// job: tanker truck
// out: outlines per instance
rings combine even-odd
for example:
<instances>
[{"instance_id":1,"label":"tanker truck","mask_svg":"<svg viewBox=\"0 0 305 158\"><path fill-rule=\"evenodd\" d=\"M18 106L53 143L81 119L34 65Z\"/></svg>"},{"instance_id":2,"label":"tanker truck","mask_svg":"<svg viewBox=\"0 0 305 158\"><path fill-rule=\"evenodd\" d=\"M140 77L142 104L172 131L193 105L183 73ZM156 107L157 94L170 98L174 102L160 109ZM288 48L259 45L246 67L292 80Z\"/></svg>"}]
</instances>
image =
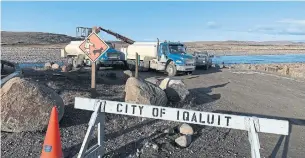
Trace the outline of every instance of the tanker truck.
<instances>
[{"instance_id":1,"label":"tanker truck","mask_svg":"<svg viewBox=\"0 0 305 158\"><path fill-rule=\"evenodd\" d=\"M63 58L67 58L69 64L72 64L74 68L76 68L84 66L91 66L91 62L87 55L79 48L79 45L84 41L71 41L65 48L61 50L61 57ZM118 51L115 49L113 48L115 47L112 43L108 42L106 42L109 47L109 48L96 62L96 67L97 71L102 65L108 66L109 65L115 64L119 62L125 62L123 53Z\"/></svg>"},{"instance_id":2,"label":"tanker truck","mask_svg":"<svg viewBox=\"0 0 305 158\"><path fill-rule=\"evenodd\" d=\"M121 48L121 52L125 54L126 63L130 70L135 70L136 60L136 52L139 56L139 70L143 71L147 71L150 69L166 72L170 76L176 76L180 72L190 74L195 70L195 58L191 55L186 53L186 49L183 43L177 42L169 42L165 41L160 43L158 38L157 42L135 42L127 47L125 48Z\"/></svg>"}]
</instances>

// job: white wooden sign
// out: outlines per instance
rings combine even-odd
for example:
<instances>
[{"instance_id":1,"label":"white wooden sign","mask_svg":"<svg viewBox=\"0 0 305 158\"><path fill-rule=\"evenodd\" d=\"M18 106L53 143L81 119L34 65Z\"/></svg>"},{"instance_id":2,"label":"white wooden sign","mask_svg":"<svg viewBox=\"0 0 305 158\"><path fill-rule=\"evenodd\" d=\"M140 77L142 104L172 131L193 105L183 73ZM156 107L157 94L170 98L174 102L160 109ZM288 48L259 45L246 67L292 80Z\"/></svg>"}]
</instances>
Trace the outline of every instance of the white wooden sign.
<instances>
[{"instance_id":1,"label":"white wooden sign","mask_svg":"<svg viewBox=\"0 0 305 158\"><path fill-rule=\"evenodd\" d=\"M251 149L252 157L259 158L259 142L257 132L285 135L289 135L289 122L285 120L281 120L262 118L244 116L216 113L197 111L191 110L157 106L150 105L136 104L121 102L114 101L93 99L87 98L75 97L75 108L84 110L95 111L97 107L95 106L101 106L98 111L101 113L108 113L142 117L157 119L195 124L218 127L228 128L249 131L249 140L251 145Z\"/></svg>"}]
</instances>

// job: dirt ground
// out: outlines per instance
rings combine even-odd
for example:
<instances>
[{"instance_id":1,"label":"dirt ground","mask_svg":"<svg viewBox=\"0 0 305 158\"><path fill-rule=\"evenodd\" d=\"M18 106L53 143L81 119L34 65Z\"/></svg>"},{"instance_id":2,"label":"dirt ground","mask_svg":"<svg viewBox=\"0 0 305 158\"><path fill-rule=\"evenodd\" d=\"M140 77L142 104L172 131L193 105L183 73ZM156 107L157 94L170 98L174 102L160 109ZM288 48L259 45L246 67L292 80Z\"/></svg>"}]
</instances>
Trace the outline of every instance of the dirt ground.
<instances>
[{"instance_id":1,"label":"dirt ground","mask_svg":"<svg viewBox=\"0 0 305 158\"><path fill-rule=\"evenodd\" d=\"M259 134L261 143L261 157L302 157L305 153L302 146L305 146L305 132L304 128L305 122L304 109L305 97L305 85L303 81L294 80L272 75L260 73L254 73L250 71L243 71L213 68L207 71L203 70L197 70L193 76L182 76L176 77L183 79L194 98L191 103L184 105L175 105L176 107L190 109L244 115L252 115L264 117L289 120L291 124L291 134L287 137L270 134ZM165 129L173 128L179 124L175 122L139 118L120 115L106 114L106 157L136 157L136 154L145 157L250 157L250 147L247 136L247 132L222 128L216 128L205 126L193 126L197 133L194 135L192 144L187 148L182 149L173 144L169 135L162 132ZM73 80L62 77L57 77L28 72L26 71L25 76L33 80L43 83L52 81L54 89L57 89L63 98L66 105L64 117L60 124L63 149L65 157L75 157L80 148L81 143L84 137L91 112L79 110L73 108L74 100L75 96L89 97L90 80ZM1 149L2 157L38 157L41 151L45 132L1 133ZM120 101L124 101L124 81L120 80L122 74L122 70L108 70L100 72L97 87L100 99ZM144 72L139 74L143 78L155 76L164 77L162 73L153 72L147 73ZM148 142L158 144L158 150L145 146ZM116 73L117 78L113 78L105 77L109 72ZM82 76L87 76L85 71Z\"/></svg>"},{"instance_id":2,"label":"dirt ground","mask_svg":"<svg viewBox=\"0 0 305 158\"><path fill-rule=\"evenodd\" d=\"M209 70L196 70L193 75L176 77L183 80L191 93L191 101L184 104L176 104L174 107L204 111L256 116L279 119L289 120L291 127L291 134L286 137L278 135L259 133L261 157L290 157L295 158L304 157L305 135L305 84L304 80L290 78L264 72L259 72L255 70L221 69L213 67ZM175 127L181 123L118 115L106 114L106 135L105 142L106 156L111 158L122 157L163 158L167 157L172 158L202 158L221 157L230 158L236 157L241 158L250 157L250 147L246 131L192 125L195 131L191 146L182 149L173 143L172 135L163 132ZM74 97L90 97L90 76L88 71L80 72L80 78L70 78L55 75L45 72L26 70L24 75L27 79L46 84L57 91L63 99L65 104L65 113L60 125L63 152L66 158L76 157L82 143L90 117L92 112L74 109ZM47 40L52 44L43 46L34 42L36 46L30 45L23 45L23 41L16 42L15 38L8 37L6 43L15 43L1 47L1 59L17 62L36 62L61 61L59 48L65 44L51 43L57 40ZM45 131L13 133L1 132L1 157L7 158L32 157L39 157L42 147ZM124 101L124 87L125 82L122 78L123 74L122 70L101 70L98 75L97 84L98 98L117 101ZM139 77L146 78L155 76L166 77L160 72L141 72ZM299 48L291 53L303 52L304 44L285 44L289 47ZM261 53L254 47L246 52L236 51L242 54ZM221 54L237 50L227 48L217 52ZM158 149L146 145L150 143L156 144ZM276 54L280 51L270 49L271 53ZM31 36L28 40L35 37L26 33L26 37ZM117 75L106 75L113 72ZM39 35L41 39L46 39ZM97 142L93 140L91 143Z\"/></svg>"}]
</instances>

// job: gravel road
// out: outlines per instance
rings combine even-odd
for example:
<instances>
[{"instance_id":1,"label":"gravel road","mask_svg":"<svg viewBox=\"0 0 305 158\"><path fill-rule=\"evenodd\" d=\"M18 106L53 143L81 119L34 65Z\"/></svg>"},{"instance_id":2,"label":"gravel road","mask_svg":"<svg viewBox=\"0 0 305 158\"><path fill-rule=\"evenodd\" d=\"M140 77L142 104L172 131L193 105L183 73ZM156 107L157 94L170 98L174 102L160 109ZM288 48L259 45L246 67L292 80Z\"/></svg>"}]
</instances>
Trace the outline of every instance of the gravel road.
<instances>
[{"instance_id":1,"label":"gravel road","mask_svg":"<svg viewBox=\"0 0 305 158\"><path fill-rule=\"evenodd\" d=\"M213 69L207 71L197 70L193 76L181 76L195 99L190 103L185 105L175 105L176 107L197 110L230 113L245 113L258 115L265 115L269 117L280 117L291 120L292 126L292 133L289 137L285 138L278 135L266 134L260 134L261 148L261 157L302 157L305 153L302 147L305 145L304 141L305 129L304 107L305 99L305 85L302 81L298 81L265 74L223 69L219 70ZM137 155L141 157L195 157L250 157L250 147L247 136L247 132L222 128L216 128L205 126L193 126L196 132L193 138L192 144L187 148L182 149L173 144L170 135L163 133L164 130L177 126L179 123L175 122L146 119L118 115L106 114L106 138L105 143L106 153L106 157L136 157ZM85 134L87 125L90 118L91 112L73 109L74 97L79 96L88 97L90 84L89 80L76 81L55 77L51 77L47 78L36 73L36 76L27 76L42 83L53 81L54 87L59 89L60 94L63 98L66 105L64 117L60 124L63 149L65 157L75 157L79 149ZM45 132L35 132L9 133L2 132L1 139L1 149L2 157L39 157L42 147L43 140ZM123 101L124 95L124 83L118 78L112 78L108 79L104 77L102 81L97 83L97 89L99 93L99 98L108 100ZM144 78L156 75L163 76L159 73L141 73L140 76ZM119 70L100 72L99 76L107 72L115 72L118 76L123 73ZM151 147L146 147L148 143L153 143L158 145L158 150Z\"/></svg>"}]
</instances>

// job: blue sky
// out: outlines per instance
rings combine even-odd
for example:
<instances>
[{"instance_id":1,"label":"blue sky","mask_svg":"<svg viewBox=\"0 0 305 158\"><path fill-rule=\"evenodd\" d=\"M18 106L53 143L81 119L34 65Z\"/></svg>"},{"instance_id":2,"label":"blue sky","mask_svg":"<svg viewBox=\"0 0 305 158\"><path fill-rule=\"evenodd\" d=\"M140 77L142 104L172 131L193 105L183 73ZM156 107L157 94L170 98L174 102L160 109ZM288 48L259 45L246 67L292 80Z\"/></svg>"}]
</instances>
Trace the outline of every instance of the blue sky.
<instances>
[{"instance_id":1,"label":"blue sky","mask_svg":"<svg viewBox=\"0 0 305 158\"><path fill-rule=\"evenodd\" d=\"M188 41L205 41L228 40L252 40L259 41L282 40L305 40L305 2L245 2L240 1L232 2L209 2L203 1L189 2L176 1L178 2L125 2L108 2L104 1L82 2L62 2L58 1L50 2L7 2L2 2L2 7L1 30L6 31L30 31L60 33L75 36L75 27L80 26L90 27L95 26L100 26L122 34L136 41L149 41L158 38L163 40ZM108 40L114 40L112 36L101 33L102 38Z\"/></svg>"}]
</instances>

